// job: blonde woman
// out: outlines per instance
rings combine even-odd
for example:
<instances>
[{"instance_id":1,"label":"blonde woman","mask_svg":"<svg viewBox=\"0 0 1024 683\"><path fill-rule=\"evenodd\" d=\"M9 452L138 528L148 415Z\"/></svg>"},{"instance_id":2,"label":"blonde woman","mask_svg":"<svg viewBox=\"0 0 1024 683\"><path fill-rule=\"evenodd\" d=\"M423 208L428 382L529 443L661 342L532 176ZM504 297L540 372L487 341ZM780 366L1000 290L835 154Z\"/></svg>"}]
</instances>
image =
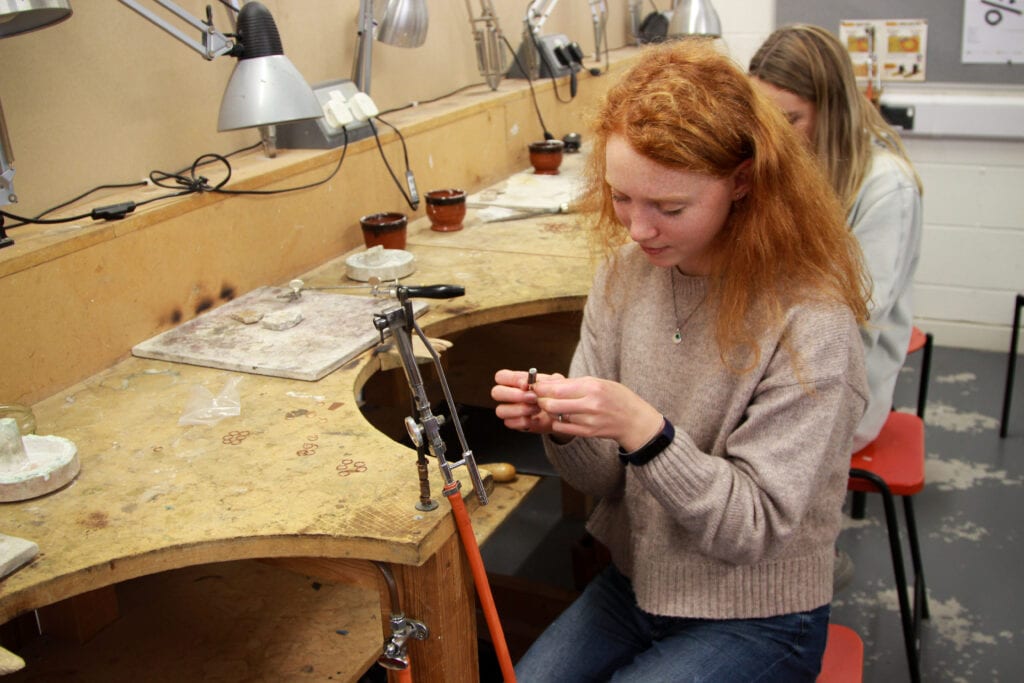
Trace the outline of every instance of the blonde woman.
<instances>
[{"instance_id":1,"label":"blonde woman","mask_svg":"<svg viewBox=\"0 0 1024 683\"><path fill-rule=\"evenodd\" d=\"M757 86L776 102L793 126L810 145L846 212L848 223L861 246L873 285L869 324L862 331L871 400L856 433L853 447L856 452L877 436L891 408L898 373L904 363L913 324L912 282L919 258L922 226L921 183L897 134L858 88L849 55L837 38L822 27L795 25L778 29L763 43L750 62L749 72Z\"/></svg>"}]
</instances>

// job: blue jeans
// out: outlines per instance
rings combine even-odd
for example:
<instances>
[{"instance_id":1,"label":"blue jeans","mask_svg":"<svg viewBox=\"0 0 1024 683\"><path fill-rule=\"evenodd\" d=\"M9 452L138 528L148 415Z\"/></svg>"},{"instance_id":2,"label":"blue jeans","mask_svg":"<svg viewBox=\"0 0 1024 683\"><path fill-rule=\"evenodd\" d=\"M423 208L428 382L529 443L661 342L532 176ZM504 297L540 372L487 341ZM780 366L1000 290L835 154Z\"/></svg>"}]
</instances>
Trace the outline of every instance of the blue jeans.
<instances>
[{"instance_id":1,"label":"blue jeans","mask_svg":"<svg viewBox=\"0 0 1024 683\"><path fill-rule=\"evenodd\" d=\"M573 683L613 681L617 683L668 683L697 681L731 683L816 681L826 643L830 609L828 604L811 611L768 618L719 620L654 616L643 611L637 605L630 581L611 565L590 583L581 596L547 628L515 666L518 683Z\"/></svg>"}]
</instances>

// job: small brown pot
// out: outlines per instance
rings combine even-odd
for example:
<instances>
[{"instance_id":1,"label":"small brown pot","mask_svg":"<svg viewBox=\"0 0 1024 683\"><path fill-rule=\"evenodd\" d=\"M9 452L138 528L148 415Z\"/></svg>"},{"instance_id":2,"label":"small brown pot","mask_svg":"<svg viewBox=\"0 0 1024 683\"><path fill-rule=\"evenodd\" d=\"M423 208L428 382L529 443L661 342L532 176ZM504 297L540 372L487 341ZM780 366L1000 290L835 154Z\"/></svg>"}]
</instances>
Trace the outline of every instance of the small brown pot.
<instances>
[{"instance_id":1,"label":"small brown pot","mask_svg":"<svg viewBox=\"0 0 1024 683\"><path fill-rule=\"evenodd\" d=\"M360 218L364 241L367 248L379 245L387 249L404 249L406 245L407 229L407 217L403 214L395 212L368 215Z\"/></svg>"},{"instance_id":2,"label":"small brown pot","mask_svg":"<svg viewBox=\"0 0 1024 683\"><path fill-rule=\"evenodd\" d=\"M460 189L442 189L429 191L426 195L426 213L431 222L432 230L443 232L462 230L462 223L466 214L466 193Z\"/></svg>"},{"instance_id":3,"label":"small brown pot","mask_svg":"<svg viewBox=\"0 0 1024 683\"><path fill-rule=\"evenodd\" d=\"M554 175L559 173L559 169L563 158L564 142L560 140L545 140L528 144L530 160L536 174Z\"/></svg>"}]
</instances>

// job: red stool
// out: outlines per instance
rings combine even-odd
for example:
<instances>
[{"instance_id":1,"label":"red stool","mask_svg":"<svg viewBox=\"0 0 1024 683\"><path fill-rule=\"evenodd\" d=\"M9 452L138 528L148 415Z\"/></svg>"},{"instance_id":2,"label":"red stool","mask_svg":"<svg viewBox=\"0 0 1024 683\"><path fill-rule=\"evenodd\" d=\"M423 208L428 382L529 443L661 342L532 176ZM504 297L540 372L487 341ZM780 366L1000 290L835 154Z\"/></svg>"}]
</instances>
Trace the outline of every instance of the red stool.
<instances>
[{"instance_id":1,"label":"red stool","mask_svg":"<svg viewBox=\"0 0 1024 683\"><path fill-rule=\"evenodd\" d=\"M836 624L829 624L827 642L817 683L861 683L863 674L863 642L857 633L848 627Z\"/></svg>"},{"instance_id":2,"label":"red stool","mask_svg":"<svg viewBox=\"0 0 1024 683\"><path fill-rule=\"evenodd\" d=\"M889 415L878 438L852 456L847 490L857 493L880 493L882 497L907 656L913 683L920 682L919 664L920 652L920 619L929 617L925 583L912 500L913 495L921 491L924 485L924 423L917 415L893 411ZM907 583L894 496L902 496L907 534L914 573L912 606L907 593Z\"/></svg>"},{"instance_id":3,"label":"red stool","mask_svg":"<svg viewBox=\"0 0 1024 683\"><path fill-rule=\"evenodd\" d=\"M926 406L929 383L933 343L933 337L931 333L926 333L916 326L913 326L907 353L908 357L915 352L923 350L921 361L916 414L923 421L925 417ZM863 493L855 492L852 497L851 506L851 518L856 519L864 519L866 501Z\"/></svg>"}]
</instances>

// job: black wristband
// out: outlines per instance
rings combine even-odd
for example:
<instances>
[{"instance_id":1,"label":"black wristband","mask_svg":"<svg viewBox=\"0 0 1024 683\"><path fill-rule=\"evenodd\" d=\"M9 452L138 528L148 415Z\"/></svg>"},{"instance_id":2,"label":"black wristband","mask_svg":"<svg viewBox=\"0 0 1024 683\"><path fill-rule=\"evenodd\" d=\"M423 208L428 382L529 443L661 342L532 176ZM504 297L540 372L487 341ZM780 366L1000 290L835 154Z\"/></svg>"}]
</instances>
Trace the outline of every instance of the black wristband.
<instances>
[{"instance_id":1,"label":"black wristband","mask_svg":"<svg viewBox=\"0 0 1024 683\"><path fill-rule=\"evenodd\" d=\"M629 464L637 466L645 464L664 451L673 440L675 433L674 426L667 418L663 418L664 423L660 432L640 448L632 452L625 452L620 446L618 452L619 457L624 465Z\"/></svg>"}]
</instances>

